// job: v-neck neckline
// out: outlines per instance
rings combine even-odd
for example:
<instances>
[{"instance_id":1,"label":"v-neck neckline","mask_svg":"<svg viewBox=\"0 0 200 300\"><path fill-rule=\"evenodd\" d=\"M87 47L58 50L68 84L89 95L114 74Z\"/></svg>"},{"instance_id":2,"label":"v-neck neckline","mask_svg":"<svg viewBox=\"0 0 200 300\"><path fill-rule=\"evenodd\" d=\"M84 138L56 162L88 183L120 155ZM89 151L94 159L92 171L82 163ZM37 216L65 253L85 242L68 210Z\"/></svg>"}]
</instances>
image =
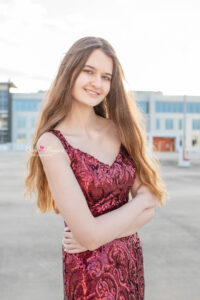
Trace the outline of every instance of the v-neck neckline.
<instances>
[{"instance_id":1,"label":"v-neck neckline","mask_svg":"<svg viewBox=\"0 0 200 300\"><path fill-rule=\"evenodd\" d=\"M118 152L112 164L110 165L99 160L99 159L92 155L82 150L81 150L78 148L73 147L67 140L63 134L62 134L60 130L54 129L50 129L53 131L60 133L61 137L63 138L67 145L71 147L74 150L79 151L79 152L84 154L85 155L86 155L94 160L99 163L110 168L112 168L117 161L119 156L120 156L122 148L122 143L120 143L120 147Z\"/></svg>"}]
</instances>

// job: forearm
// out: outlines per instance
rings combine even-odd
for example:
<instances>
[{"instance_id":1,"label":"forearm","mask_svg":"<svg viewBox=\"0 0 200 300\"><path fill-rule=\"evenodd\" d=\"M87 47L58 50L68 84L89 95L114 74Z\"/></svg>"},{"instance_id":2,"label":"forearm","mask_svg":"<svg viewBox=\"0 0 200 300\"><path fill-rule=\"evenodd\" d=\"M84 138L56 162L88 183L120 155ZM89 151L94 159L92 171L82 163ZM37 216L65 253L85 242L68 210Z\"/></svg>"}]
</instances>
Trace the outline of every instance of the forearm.
<instances>
[{"instance_id":1,"label":"forearm","mask_svg":"<svg viewBox=\"0 0 200 300\"><path fill-rule=\"evenodd\" d=\"M126 231L123 232L118 238L129 236L137 232L138 230L152 219L154 215L154 207L149 207L143 211L135 220ZM131 198L129 201L133 201L137 194L139 190L144 189L144 186L140 183L136 189L135 190L134 185L131 190L132 197Z\"/></svg>"},{"instance_id":2,"label":"forearm","mask_svg":"<svg viewBox=\"0 0 200 300\"><path fill-rule=\"evenodd\" d=\"M101 246L113 240L118 238L130 229L130 226L134 223L136 219L145 209L150 206L147 206L149 195L141 193L136 196L133 201L127 202L126 204L115 210L95 218L94 227L95 242L91 250L96 249Z\"/></svg>"},{"instance_id":3,"label":"forearm","mask_svg":"<svg viewBox=\"0 0 200 300\"><path fill-rule=\"evenodd\" d=\"M135 220L130 226L127 230L125 230L122 234L117 237L119 238L126 237L131 235L135 233L142 227L152 219L154 215L154 208L147 208L149 209L145 209Z\"/></svg>"}]
</instances>

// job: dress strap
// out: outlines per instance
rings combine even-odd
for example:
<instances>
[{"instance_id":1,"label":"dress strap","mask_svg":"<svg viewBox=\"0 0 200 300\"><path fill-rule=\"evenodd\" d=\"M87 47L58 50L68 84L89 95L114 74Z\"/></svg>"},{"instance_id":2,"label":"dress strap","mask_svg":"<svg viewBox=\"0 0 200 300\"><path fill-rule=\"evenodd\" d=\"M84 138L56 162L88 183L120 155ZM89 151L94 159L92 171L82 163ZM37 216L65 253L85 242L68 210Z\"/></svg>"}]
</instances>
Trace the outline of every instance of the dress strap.
<instances>
[{"instance_id":1,"label":"dress strap","mask_svg":"<svg viewBox=\"0 0 200 300\"><path fill-rule=\"evenodd\" d=\"M54 134L61 142L63 146L69 155L69 144L62 134L59 130L51 129L47 131L50 132Z\"/></svg>"}]
</instances>

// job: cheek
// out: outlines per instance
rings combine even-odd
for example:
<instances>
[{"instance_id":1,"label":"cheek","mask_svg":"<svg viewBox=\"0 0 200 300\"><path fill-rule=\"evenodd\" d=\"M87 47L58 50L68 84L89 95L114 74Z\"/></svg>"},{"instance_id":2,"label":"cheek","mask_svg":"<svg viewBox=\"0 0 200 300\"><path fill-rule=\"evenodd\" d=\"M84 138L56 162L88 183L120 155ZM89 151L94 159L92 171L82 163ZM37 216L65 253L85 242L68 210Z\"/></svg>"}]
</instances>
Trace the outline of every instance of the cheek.
<instances>
[{"instance_id":1,"label":"cheek","mask_svg":"<svg viewBox=\"0 0 200 300\"><path fill-rule=\"evenodd\" d=\"M84 83L83 82L82 78L77 78L77 80L76 80L73 88L72 93L78 93L81 88L82 88Z\"/></svg>"},{"instance_id":2,"label":"cheek","mask_svg":"<svg viewBox=\"0 0 200 300\"><path fill-rule=\"evenodd\" d=\"M106 94L108 94L109 93L111 88L111 84L109 83L107 83L107 84L104 90L105 90Z\"/></svg>"},{"instance_id":3,"label":"cheek","mask_svg":"<svg viewBox=\"0 0 200 300\"><path fill-rule=\"evenodd\" d=\"M77 85L82 86L80 85L84 85L87 81L88 79L86 75L82 72L82 74L81 72L76 80Z\"/></svg>"}]
</instances>

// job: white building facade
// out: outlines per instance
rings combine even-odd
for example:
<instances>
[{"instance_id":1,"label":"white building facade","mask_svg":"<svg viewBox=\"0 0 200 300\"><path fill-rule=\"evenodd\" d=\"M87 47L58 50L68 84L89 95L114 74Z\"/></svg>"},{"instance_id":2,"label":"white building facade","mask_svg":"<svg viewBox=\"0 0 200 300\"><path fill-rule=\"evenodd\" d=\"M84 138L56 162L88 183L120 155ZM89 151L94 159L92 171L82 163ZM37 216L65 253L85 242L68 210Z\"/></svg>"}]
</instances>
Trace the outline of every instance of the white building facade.
<instances>
[{"instance_id":1,"label":"white building facade","mask_svg":"<svg viewBox=\"0 0 200 300\"><path fill-rule=\"evenodd\" d=\"M153 92L133 91L132 95L141 109L145 116L146 122L146 127L150 143L151 143L156 151L169 151L171 152L178 151L180 146L182 146L184 137L184 125L185 127L185 146L189 152L200 152L200 96L187 96L189 95L178 96L164 95L160 92Z\"/></svg>"},{"instance_id":2,"label":"white building facade","mask_svg":"<svg viewBox=\"0 0 200 300\"><path fill-rule=\"evenodd\" d=\"M45 93L37 92L39 93L18 93L12 94L12 135L11 133L12 138L12 142L15 147L19 149L24 149L25 145L29 146L34 132L37 119L41 103ZM20 144L22 146L16 146Z\"/></svg>"}]
</instances>

